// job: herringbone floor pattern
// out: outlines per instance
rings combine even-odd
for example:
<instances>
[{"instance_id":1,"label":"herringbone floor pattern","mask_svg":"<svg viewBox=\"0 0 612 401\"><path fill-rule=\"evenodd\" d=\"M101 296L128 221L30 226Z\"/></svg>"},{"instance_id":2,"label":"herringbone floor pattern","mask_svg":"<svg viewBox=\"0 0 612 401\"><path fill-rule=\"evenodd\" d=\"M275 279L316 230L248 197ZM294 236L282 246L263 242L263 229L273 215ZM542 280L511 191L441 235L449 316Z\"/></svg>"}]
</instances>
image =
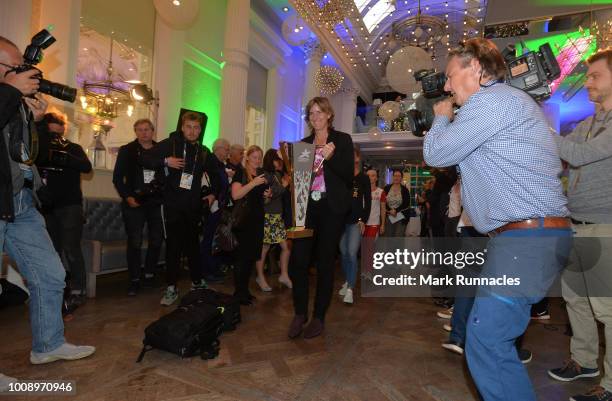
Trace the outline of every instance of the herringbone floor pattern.
<instances>
[{"instance_id":1,"label":"herringbone floor pattern","mask_svg":"<svg viewBox=\"0 0 612 401\"><path fill-rule=\"evenodd\" d=\"M328 316L325 335L311 340L289 340L285 334L292 315L291 292L277 288L269 295L252 289L258 300L254 306L242 308L243 320L236 331L221 336L221 353L217 359L209 361L194 358L182 360L173 355L159 351L149 352L142 363L135 362L141 348L143 332L146 325L168 311L159 305L160 290L143 290L137 297L129 298L125 295L125 274L99 278L99 295L77 311L74 320L66 324L66 337L70 342L96 345L97 353L88 359L37 366L29 365L30 335L25 306L0 310L0 372L25 379L57 379L76 380L77 395L72 397L32 396L12 397L11 400L33 400L72 399L86 401L196 401L264 400L431 401L469 401L477 399L467 368L462 358L440 348L447 335L441 328L443 321L435 317L436 308L429 299L358 298L353 306L345 306L336 295ZM541 400L566 400L570 394L584 390L593 383L560 384L547 379L546 369L557 366L567 355L569 337L564 335L565 316L556 301L550 324L532 324L523 345L534 352L534 361L527 367ZM230 285L217 285L217 289L231 292Z\"/></svg>"}]
</instances>

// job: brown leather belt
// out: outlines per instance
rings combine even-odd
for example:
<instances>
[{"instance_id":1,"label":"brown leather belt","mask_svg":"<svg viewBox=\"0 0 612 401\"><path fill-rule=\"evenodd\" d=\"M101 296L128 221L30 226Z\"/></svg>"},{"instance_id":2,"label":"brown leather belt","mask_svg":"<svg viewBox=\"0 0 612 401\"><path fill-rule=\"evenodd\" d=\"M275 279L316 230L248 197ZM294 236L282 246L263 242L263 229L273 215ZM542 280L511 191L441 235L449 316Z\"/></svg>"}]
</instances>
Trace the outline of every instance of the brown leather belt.
<instances>
[{"instance_id":1,"label":"brown leather belt","mask_svg":"<svg viewBox=\"0 0 612 401\"><path fill-rule=\"evenodd\" d=\"M490 236L499 234L505 231L511 230L524 229L549 228L571 228L571 220L566 217L544 217L541 223L542 218L537 218L531 219L515 222L509 223L491 231L489 234Z\"/></svg>"}]
</instances>

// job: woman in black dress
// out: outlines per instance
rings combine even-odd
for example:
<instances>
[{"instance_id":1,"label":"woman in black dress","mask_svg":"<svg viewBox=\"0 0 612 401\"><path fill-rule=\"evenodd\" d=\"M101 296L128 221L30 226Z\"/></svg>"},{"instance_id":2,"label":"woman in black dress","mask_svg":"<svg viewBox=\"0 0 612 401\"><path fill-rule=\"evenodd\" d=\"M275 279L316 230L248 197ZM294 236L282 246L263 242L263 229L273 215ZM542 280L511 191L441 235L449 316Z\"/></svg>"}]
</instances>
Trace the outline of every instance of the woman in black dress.
<instances>
[{"instance_id":1,"label":"woman in black dress","mask_svg":"<svg viewBox=\"0 0 612 401\"><path fill-rule=\"evenodd\" d=\"M311 131L311 135L301 140L316 145L314 169L306 218L306 227L314 230L314 237L293 240L293 245L289 267L289 271L293 286L293 296L295 315L289 329L289 338L295 338L304 332L304 338L316 337L323 332L324 318L332 297L334 280L334 270L339 243L351 205L354 164L353 144L350 135L335 130L332 125L334 114L328 98L316 97L309 101L306 107L305 119ZM303 327L307 320L309 297L309 285L308 268L313 261L317 269L316 290L313 316L308 325Z\"/></svg>"},{"instance_id":2,"label":"woman in black dress","mask_svg":"<svg viewBox=\"0 0 612 401\"><path fill-rule=\"evenodd\" d=\"M235 230L239 245L235 251L235 262L234 273L235 295L243 305L250 305L255 298L249 293L249 282L254 265L261 255L264 231L264 197L269 197L272 193L267 187L264 174L257 175L257 169L262 166L263 150L254 144L247 149L245 167L237 170L234 176L231 188L232 198L236 201L247 201L248 210L245 221Z\"/></svg>"}]
</instances>

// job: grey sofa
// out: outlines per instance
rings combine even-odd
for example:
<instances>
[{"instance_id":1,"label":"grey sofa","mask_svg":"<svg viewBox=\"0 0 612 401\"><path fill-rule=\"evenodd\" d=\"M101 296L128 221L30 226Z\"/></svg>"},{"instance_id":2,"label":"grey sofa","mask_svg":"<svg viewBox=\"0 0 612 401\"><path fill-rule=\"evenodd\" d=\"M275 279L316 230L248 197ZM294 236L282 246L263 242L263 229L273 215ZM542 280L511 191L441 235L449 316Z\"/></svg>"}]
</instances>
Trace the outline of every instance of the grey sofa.
<instances>
[{"instance_id":1,"label":"grey sofa","mask_svg":"<svg viewBox=\"0 0 612 401\"><path fill-rule=\"evenodd\" d=\"M87 275L87 296L93 298L96 294L96 279L98 275L118 272L127 270L126 250L127 246L127 238L121 213L121 201L116 199L96 198L85 198L83 203L85 219L83 231L82 247ZM145 230L142 248L143 255L142 261L147 248L147 234ZM164 260L165 248L164 243L160 256L160 262Z\"/></svg>"}]
</instances>

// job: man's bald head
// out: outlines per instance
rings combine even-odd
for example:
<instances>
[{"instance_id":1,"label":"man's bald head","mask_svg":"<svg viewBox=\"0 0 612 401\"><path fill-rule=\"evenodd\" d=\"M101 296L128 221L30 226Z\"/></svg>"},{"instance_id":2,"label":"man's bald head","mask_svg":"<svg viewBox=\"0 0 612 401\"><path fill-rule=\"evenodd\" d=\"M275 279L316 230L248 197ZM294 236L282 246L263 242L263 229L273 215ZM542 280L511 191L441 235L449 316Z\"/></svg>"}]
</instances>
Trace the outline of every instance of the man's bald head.
<instances>
[{"instance_id":1,"label":"man's bald head","mask_svg":"<svg viewBox=\"0 0 612 401\"><path fill-rule=\"evenodd\" d=\"M6 64L5 66L0 64L0 82L3 82L6 72L11 68L7 67L6 65L12 66L17 66L23 64L23 58L21 53L18 48L13 42L6 38L0 35L0 63Z\"/></svg>"}]
</instances>

